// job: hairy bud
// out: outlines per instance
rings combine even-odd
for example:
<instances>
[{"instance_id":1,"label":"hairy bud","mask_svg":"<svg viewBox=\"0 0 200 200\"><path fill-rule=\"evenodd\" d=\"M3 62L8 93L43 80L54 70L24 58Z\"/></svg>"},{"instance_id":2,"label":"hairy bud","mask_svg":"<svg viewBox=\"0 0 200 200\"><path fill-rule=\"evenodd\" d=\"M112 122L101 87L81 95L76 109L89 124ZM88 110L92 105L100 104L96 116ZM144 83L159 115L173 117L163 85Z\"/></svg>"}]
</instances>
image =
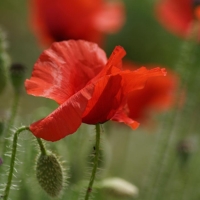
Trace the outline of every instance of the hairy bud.
<instances>
[{"instance_id":1,"label":"hairy bud","mask_svg":"<svg viewBox=\"0 0 200 200\"><path fill-rule=\"evenodd\" d=\"M53 197L57 197L60 195L65 184L65 176L63 167L59 160L54 154L50 152L51 153L45 154L40 154L37 159L36 168L36 176L38 181L40 185L46 192L49 196Z\"/></svg>"}]
</instances>

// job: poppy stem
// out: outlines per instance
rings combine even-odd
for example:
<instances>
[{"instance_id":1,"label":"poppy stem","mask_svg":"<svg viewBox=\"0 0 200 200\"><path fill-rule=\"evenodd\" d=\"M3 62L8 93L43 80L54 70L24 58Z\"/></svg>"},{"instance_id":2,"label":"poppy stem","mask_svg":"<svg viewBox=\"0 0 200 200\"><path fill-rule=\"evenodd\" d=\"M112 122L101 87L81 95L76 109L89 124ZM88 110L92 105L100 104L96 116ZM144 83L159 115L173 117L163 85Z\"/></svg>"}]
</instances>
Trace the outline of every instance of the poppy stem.
<instances>
[{"instance_id":1,"label":"poppy stem","mask_svg":"<svg viewBox=\"0 0 200 200\"><path fill-rule=\"evenodd\" d=\"M12 180L14 172L14 168L16 155L17 149L18 143L17 145L18 139L18 137L21 132L27 130L29 130L29 127L23 126L19 128L18 128L14 134L12 147L11 158L9 169L8 177L7 182L4 193L3 198L3 200L7 200L9 195L10 189L12 184Z\"/></svg>"},{"instance_id":2,"label":"poppy stem","mask_svg":"<svg viewBox=\"0 0 200 200\"><path fill-rule=\"evenodd\" d=\"M92 188L95 178L98 166L98 162L100 154L100 135L101 131L100 124L96 124L96 139L95 150L95 154L93 166L92 173L90 179L89 185L88 185L85 197L85 200L88 200L92 191Z\"/></svg>"},{"instance_id":3,"label":"poppy stem","mask_svg":"<svg viewBox=\"0 0 200 200\"><path fill-rule=\"evenodd\" d=\"M11 115L7 125L6 133L7 132L9 128L13 125L17 112L18 107L20 99L20 94L18 93L14 93L14 97L13 104L11 110Z\"/></svg>"},{"instance_id":4,"label":"poppy stem","mask_svg":"<svg viewBox=\"0 0 200 200\"><path fill-rule=\"evenodd\" d=\"M45 147L41 139L40 138L36 138L39 146L40 148L41 153L44 155L48 154L46 152L46 151Z\"/></svg>"}]
</instances>

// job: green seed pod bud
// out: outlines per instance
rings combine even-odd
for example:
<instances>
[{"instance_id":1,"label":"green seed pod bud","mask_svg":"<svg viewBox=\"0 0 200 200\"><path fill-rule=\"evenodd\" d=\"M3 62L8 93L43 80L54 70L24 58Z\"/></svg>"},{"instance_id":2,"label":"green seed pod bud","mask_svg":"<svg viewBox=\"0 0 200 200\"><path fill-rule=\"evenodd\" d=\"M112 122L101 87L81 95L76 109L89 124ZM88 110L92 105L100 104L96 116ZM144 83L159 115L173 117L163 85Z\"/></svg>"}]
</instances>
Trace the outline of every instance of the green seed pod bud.
<instances>
[{"instance_id":1,"label":"green seed pod bud","mask_svg":"<svg viewBox=\"0 0 200 200\"><path fill-rule=\"evenodd\" d=\"M101 189L108 194L115 197L116 198L134 198L138 197L139 191L137 187L129 182L126 181L120 178L115 177L113 178L108 178L101 181L101 183L99 183L99 188Z\"/></svg>"},{"instance_id":2,"label":"green seed pod bud","mask_svg":"<svg viewBox=\"0 0 200 200\"><path fill-rule=\"evenodd\" d=\"M23 86L24 81L25 77L25 73L26 69L24 65L17 63L15 63L11 65L10 70L10 76L13 87L16 93L19 93Z\"/></svg>"},{"instance_id":3,"label":"green seed pod bud","mask_svg":"<svg viewBox=\"0 0 200 200\"><path fill-rule=\"evenodd\" d=\"M38 181L40 185L46 192L49 196L54 197L58 197L60 196L65 184L65 176L63 167L59 160L55 155L50 152L45 155L46 154L40 154L37 159L36 168L36 176Z\"/></svg>"}]
</instances>

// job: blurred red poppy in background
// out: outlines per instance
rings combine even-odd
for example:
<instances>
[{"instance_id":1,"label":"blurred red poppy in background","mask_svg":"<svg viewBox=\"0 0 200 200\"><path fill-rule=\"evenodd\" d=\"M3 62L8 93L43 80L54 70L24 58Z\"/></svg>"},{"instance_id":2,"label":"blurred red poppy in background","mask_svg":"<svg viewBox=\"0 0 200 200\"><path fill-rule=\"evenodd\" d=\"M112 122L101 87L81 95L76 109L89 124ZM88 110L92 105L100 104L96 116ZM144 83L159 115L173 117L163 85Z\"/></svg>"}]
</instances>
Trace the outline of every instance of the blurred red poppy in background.
<instances>
[{"instance_id":1,"label":"blurred red poppy in background","mask_svg":"<svg viewBox=\"0 0 200 200\"><path fill-rule=\"evenodd\" d=\"M31 0L30 7L31 19L31 23L36 34L39 38L41 43L45 45L48 45L56 41L61 41L71 39L81 39L97 43L97 44L102 45L104 38L104 33L113 33L117 31L121 28L124 23L125 19L124 4L119 0L109 2L105 0L76 0L72 1L68 0L59 0L55 1L43 0Z\"/></svg>"},{"instance_id":2,"label":"blurred red poppy in background","mask_svg":"<svg viewBox=\"0 0 200 200\"><path fill-rule=\"evenodd\" d=\"M117 46L108 60L104 51L97 46L96 44L80 40L76 41L70 40L61 42L53 43L51 47L43 52L35 64L31 78L25 82L27 93L37 96L41 96L55 100L60 106L52 113L46 117L30 125L30 129L36 137L40 137L46 140L55 141L75 132L82 123L92 124L103 123L109 120L115 120L125 123L135 129L139 124L133 119L129 118L126 113L119 112L127 103L128 96L134 91L143 88L148 78L156 76L164 76L166 73L165 69L157 68L149 70L143 67L133 71L122 69L122 59L126 53L122 47Z\"/></svg>"},{"instance_id":3,"label":"blurred red poppy in background","mask_svg":"<svg viewBox=\"0 0 200 200\"><path fill-rule=\"evenodd\" d=\"M200 1L198 0L159 0L157 4L156 5L156 14L157 18L161 23L164 27L165 27L170 31L182 37L188 37L191 33L191 29L193 25L194 20L196 19L200 20L200 9L199 4L200 6Z\"/></svg>"}]
</instances>

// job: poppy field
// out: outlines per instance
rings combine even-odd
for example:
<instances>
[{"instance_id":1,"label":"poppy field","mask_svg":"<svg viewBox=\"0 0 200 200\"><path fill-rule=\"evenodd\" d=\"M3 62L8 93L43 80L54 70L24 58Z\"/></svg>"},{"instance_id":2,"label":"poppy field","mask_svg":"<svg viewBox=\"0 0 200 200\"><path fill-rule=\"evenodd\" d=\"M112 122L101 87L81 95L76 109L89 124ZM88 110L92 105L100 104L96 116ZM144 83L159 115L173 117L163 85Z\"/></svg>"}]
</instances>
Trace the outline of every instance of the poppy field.
<instances>
[{"instance_id":1,"label":"poppy field","mask_svg":"<svg viewBox=\"0 0 200 200\"><path fill-rule=\"evenodd\" d=\"M53 1L45 0L24 0L14 1L8 0L0 2L0 199L5 200L11 199L18 200L68 199L73 200L115 200L119 199L128 200L134 199L141 200L198 200L200 196L200 143L200 96L199 92L200 78L200 49L199 44L200 22L200 0L146 0L142 1L124 0L78 0L74 1L62 0Z\"/></svg>"}]
</instances>

